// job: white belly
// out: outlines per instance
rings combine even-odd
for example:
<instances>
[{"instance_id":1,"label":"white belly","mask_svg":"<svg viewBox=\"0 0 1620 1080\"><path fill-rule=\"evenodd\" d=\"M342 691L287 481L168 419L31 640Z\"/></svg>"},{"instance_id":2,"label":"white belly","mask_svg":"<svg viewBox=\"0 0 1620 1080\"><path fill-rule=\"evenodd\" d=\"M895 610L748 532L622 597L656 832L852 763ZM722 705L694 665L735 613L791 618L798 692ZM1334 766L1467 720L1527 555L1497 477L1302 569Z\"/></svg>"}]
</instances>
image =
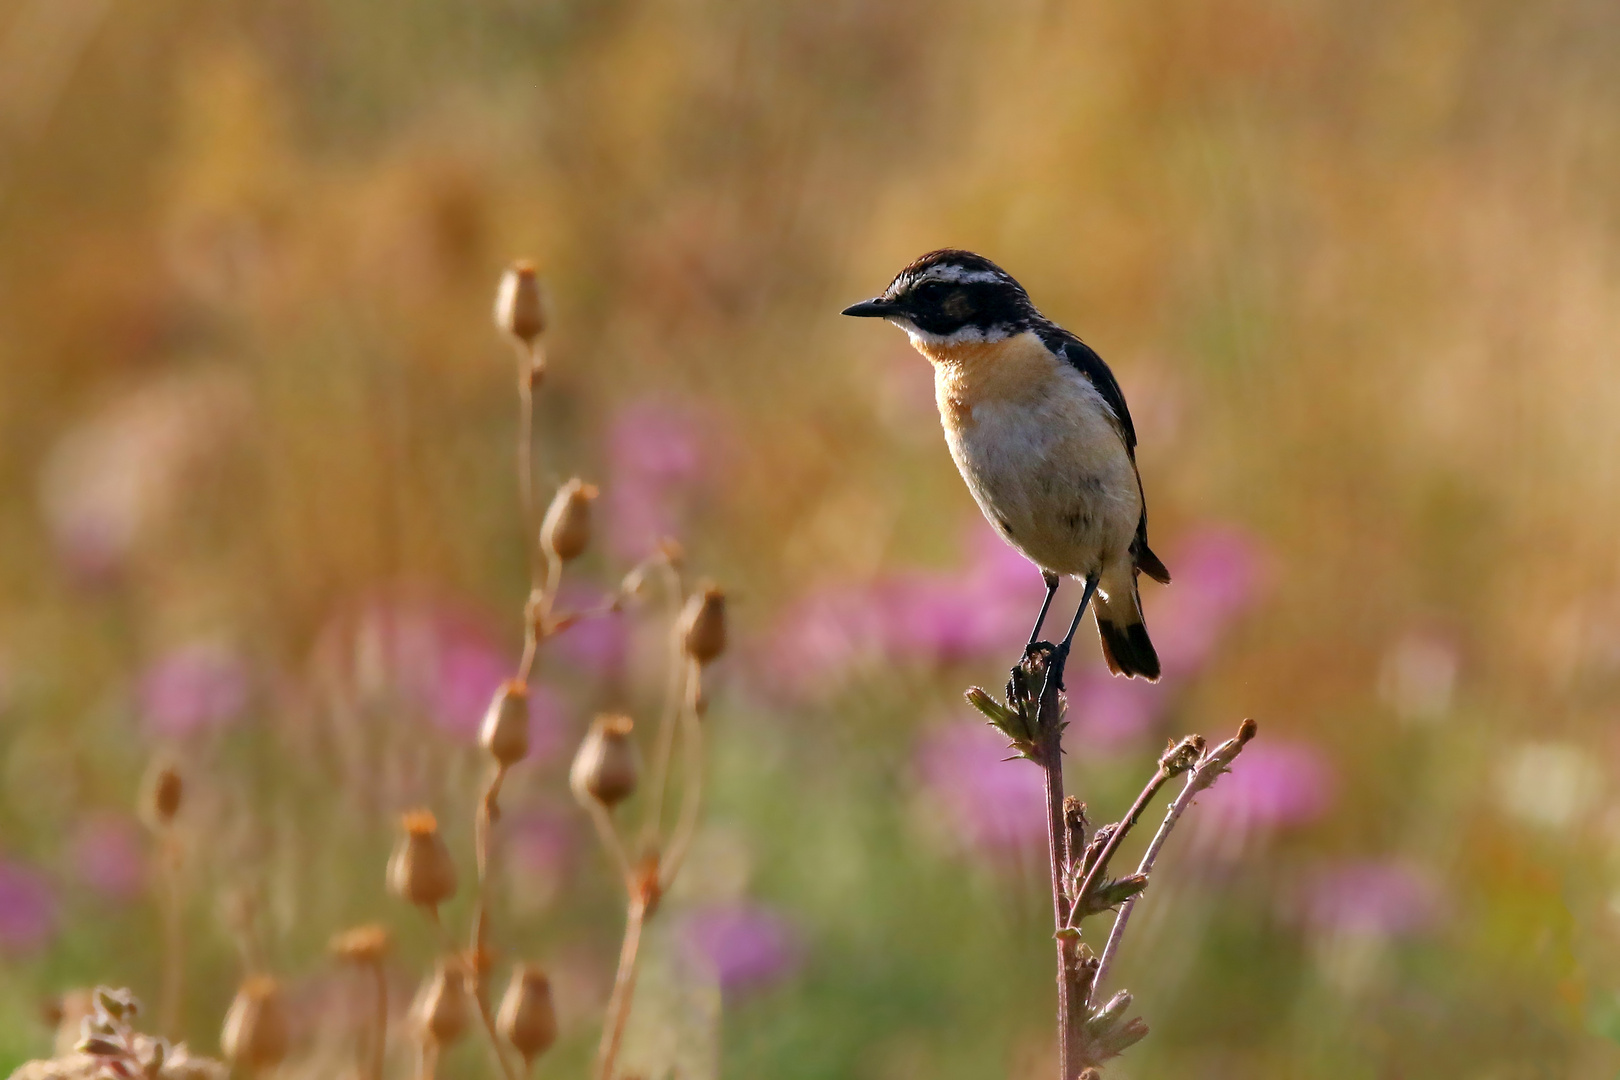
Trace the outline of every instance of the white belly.
<instances>
[{"instance_id":1,"label":"white belly","mask_svg":"<svg viewBox=\"0 0 1620 1080\"><path fill-rule=\"evenodd\" d=\"M1046 394L1034 401L983 401L971 407L971 422L946 431L950 451L971 492L988 519L1009 542L1045 570L1068 575L1097 574L1127 557L1142 510L1137 476L1120 437L1095 390L1077 373L1063 379L1063 392Z\"/></svg>"}]
</instances>

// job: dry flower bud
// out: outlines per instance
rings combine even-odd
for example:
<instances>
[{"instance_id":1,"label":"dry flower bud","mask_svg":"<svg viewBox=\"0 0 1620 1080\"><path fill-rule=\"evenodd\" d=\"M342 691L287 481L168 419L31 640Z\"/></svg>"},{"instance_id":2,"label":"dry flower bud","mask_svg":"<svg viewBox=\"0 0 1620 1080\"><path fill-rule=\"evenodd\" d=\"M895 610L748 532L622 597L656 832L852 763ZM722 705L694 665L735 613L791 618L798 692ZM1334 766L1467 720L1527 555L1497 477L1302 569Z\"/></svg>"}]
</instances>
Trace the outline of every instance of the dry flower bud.
<instances>
[{"instance_id":1,"label":"dry flower bud","mask_svg":"<svg viewBox=\"0 0 1620 1080\"><path fill-rule=\"evenodd\" d=\"M330 951L337 959L349 963L373 966L381 962L386 955L390 946L390 936L386 928L378 924L365 924L334 935L329 944Z\"/></svg>"},{"instance_id":2,"label":"dry flower bud","mask_svg":"<svg viewBox=\"0 0 1620 1080\"><path fill-rule=\"evenodd\" d=\"M513 972L511 981L501 1003L497 1018L497 1027L501 1035L517 1049L524 1059L526 1067L554 1043L557 1036L557 1021L548 977L538 966L520 964Z\"/></svg>"},{"instance_id":3,"label":"dry flower bud","mask_svg":"<svg viewBox=\"0 0 1620 1080\"><path fill-rule=\"evenodd\" d=\"M514 678L505 682L498 688L486 712L480 732L480 744L502 767L508 767L522 760L529 752L528 690L526 684Z\"/></svg>"},{"instance_id":4,"label":"dry flower bud","mask_svg":"<svg viewBox=\"0 0 1620 1080\"><path fill-rule=\"evenodd\" d=\"M456 873L447 848L438 830L435 816L428 810L417 810L404 815L402 819L404 834L397 843L387 868L387 883L392 892L411 903L434 909L441 903L453 896L456 890Z\"/></svg>"},{"instance_id":5,"label":"dry flower bud","mask_svg":"<svg viewBox=\"0 0 1620 1080\"><path fill-rule=\"evenodd\" d=\"M577 799L582 802L593 801L611 809L635 792L640 772L639 752L631 737L633 722L629 717L620 715L601 715L596 718L578 750L570 771L570 783Z\"/></svg>"},{"instance_id":6,"label":"dry flower bud","mask_svg":"<svg viewBox=\"0 0 1620 1080\"><path fill-rule=\"evenodd\" d=\"M563 563L579 557L587 549L591 536L591 504L599 494L598 488L575 477L568 481L560 488L544 516L540 531L540 542L544 551Z\"/></svg>"},{"instance_id":7,"label":"dry flower bud","mask_svg":"<svg viewBox=\"0 0 1620 1080\"><path fill-rule=\"evenodd\" d=\"M249 1072L272 1068L285 1057L288 1041L287 1019L278 983L272 978L265 976L250 976L242 984L226 1015L221 1044L226 1058L233 1064Z\"/></svg>"},{"instance_id":8,"label":"dry flower bud","mask_svg":"<svg viewBox=\"0 0 1620 1080\"><path fill-rule=\"evenodd\" d=\"M527 260L517 260L506 270L499 284L494 307L494 320L497 327L526 345L531 346L545 329L544 311L534 264Z\"/></svg>"},{"instance_id":9,"label":"dry flower bud","mask_svg":"<svg viewBox=\"0 0 1620 1080\"><path fill-rule=\"evenodd\" d=\"M182 805L183 783L180 774L171 766L163 766L152 769L143 788L141 802L142 815L155 827L162 828L172 823Z\"/></svg>"},{"instance_id":10,"label":"dry flower bud","mask_svg":"<svg viewBox=\"0 0 1620 1080\"><path fill-rule=\"evenodd\" d=\"M458 962L450 959L440 963L432 977L422 986L415 1007L415 1015L424 1036L442 1047L450 1046L465 1032L469 1021L469 1009L465 975Z\"/></svg>"},{"instance_id":11,"label":"dry flower bud","mask_svg":"<svg viewBox=\"0 0 1620 1080\"><path fill-rule=\"evenodd\" d=\"M707 664L722 655L727 643L724 593L716 586L708 584L688 599L679 619L678 628L683 648L689 656L701 664Z\"/></svg>"}]
</instances>

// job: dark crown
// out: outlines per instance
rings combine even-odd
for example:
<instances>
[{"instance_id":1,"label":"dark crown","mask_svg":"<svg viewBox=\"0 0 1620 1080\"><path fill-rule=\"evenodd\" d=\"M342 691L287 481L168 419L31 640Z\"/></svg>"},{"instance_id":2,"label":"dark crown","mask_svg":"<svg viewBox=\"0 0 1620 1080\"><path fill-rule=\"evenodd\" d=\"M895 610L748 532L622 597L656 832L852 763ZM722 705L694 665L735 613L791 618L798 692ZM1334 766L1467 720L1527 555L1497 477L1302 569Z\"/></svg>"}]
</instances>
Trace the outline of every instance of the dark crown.
<instances>
[{"instance_id":1,"label":"dark crown","mask_svg":"<svg viewBox=\"0 0 1620 1080\"><path fill-rule=\"evenodd\" d=\"M1040 316L1021 285L988 258L959 249L941 249L919 257L896 276L882 297L894 310L927 333L947 336L969 326L989 332L1015 333L1028 328Z\"/></svg>"}]
</instances>

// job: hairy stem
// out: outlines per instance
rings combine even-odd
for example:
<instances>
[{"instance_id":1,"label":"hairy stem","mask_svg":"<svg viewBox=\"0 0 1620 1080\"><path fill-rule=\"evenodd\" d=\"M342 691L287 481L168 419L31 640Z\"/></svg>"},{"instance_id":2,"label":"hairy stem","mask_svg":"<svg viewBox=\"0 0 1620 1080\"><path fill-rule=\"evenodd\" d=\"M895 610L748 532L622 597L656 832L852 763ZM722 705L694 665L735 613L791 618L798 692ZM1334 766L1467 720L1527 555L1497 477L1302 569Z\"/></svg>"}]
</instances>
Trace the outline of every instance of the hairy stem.
<instances>
[{"instance_id":1,"label":"hairy stem","mask_svg":"<svg viewBox=\"0 0 1620 1080\"><path fill-rule=\"evenodd\" d=\"M1062 734L1066 702L1060 686L1066 657L1060 652L1050 653L1037 706L1036 762L1043 770L1047 818L1048 844L1055 931L1062 932L1068 924L1071 906L1064 887L1071 855L1068 849L1068 827L1064 809ZM1072 1080L1078 1073L1077 1061L1080 1048L1080 1032L1076 1021L1075 978L1077 951L1072 935L1058 933L1056 941L1060 1080Z\"/></svg>"},{"instance_id":2,"label":"hairy stem","mask_svg":"<svg viewBox=\"0 0 1620 1080\"><path fill-rule=\"evenodd\" d=\"M1173 828L1199 793L1208 788L1225 772L1258 730L1254 720L1244 719L1236 736L1206 754L1192 770L1182 790L1172 802L1136 870L1139 875L1149 875ZM1122 906L1108 937L1092 989L1092 998L1096 997L1117 957L1117 953L1131 915L1138 900L1139 896L1128 899Z\"/></svg>"},{"instance_id":3,"label":"hairy stem","mask_svg":"<svg viewBox=\"0 0 1620 1080\"><path fill-rule=\"evenodd\" d=\"M1093 862L1083 881L1075 892L1075 901L1068 925L1075 926L1086 913L1086 904L1092 890L1102 879L1108 865L1126 835L1138 821L1142 812L1171 775L1162 764L1136 799L1125 818L1121 820L1109 836L1102 850Z\"/></svg>"}]
</instances>

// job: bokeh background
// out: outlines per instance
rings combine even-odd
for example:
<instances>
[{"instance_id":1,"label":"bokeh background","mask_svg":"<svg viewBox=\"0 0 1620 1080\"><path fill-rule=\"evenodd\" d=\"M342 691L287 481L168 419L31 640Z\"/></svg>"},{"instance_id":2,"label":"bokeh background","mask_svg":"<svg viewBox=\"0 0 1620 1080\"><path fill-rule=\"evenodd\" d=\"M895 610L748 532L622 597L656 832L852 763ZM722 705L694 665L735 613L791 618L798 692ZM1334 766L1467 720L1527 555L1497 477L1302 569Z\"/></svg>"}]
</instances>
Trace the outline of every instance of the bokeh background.
<instances>
[{"instance_id":1,"label":"bokeh background","mask_svg":"<svg viewBox=\"0 0 1620 1080\"><path fill-rule=\"evenodd\" d=\"M1620 1068L1620 742L1620 200L1620 8L1591 0L1142 0L1132 3L785 0L270 0L0 1L0 1071L50 1049L40 1001L98 980L156 997L160 956L152 842L133 810L143 771L160 756L185 770L186 1034L207 1051L239 974L242 919L295 998L304 1075L338 1072L347 985L323 952L333 930L382 919L401 937L389 971L403 1000L429 958L432 938L381 886L397 812L432 805L467 867L478 714L518 651L525 557L512 473L512 356L487 321L494 281L513 256L537 259L550 295L552 370L540 401L540 476L601 482L600 541L569 588L587 604L667 534L731 591L737 644L714 674L712 797L694 863L659 918L631 1051L650 1075L948 1080L1051 1073L1053 995L1039 785L960 701L969 682L998 686L1040 593L1038 579L981 524L941 444L926 365L891 328L837 318L922 250L955 244L990 254L1111 362L1133 406L1157 547L1177 580L1144 596L1168 674L1158 687L1109 681L1091 656L1073 675L1070 782L1102 817L1123 809L1167 736L1259 719L1261 738L1174 838L1117 970L1155 1031L1109 1073L1123 1077L1613 1077ZM584 1074L621 929L615 881L562 781L571 747L597 709L651 710L659 680L656 624L626 616L577 628L546 651L532 718L537 753L512 779L496 925L507 949L552 971L566 1034L548 1074ZM459 1076L488 1067L472 1048L452 1060Z\"/></svg>"}]
</instances>

